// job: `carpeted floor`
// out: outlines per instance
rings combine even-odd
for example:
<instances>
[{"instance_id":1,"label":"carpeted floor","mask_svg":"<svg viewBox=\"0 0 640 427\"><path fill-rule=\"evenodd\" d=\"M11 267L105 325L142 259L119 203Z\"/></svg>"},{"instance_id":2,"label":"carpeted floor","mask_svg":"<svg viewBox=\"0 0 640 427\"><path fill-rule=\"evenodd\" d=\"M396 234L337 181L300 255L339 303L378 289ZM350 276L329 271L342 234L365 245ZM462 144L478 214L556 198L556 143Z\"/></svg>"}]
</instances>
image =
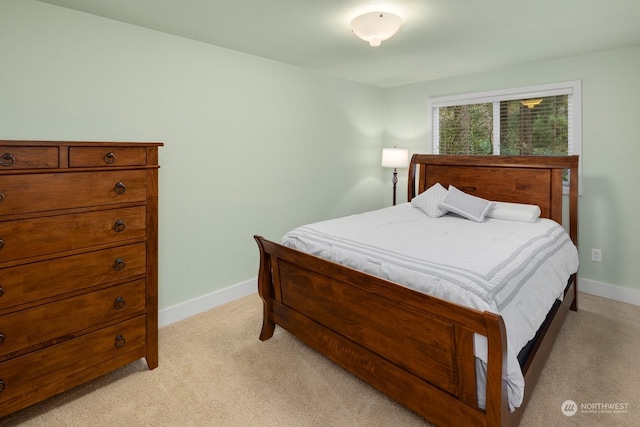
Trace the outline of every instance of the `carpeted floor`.
<instances>
[{"instance_id":1,"label":"carpeted floor","mask_svg":"<svg viewBox=\"0 0 640 427\"><path fill-rule=\"evenodd\" d=\"M278 327L272 339L263 343L258 340L261 323L261 302L257 295L252 295L160 329L160 367L152 371L147 371L145 362L141 360L98 379L0 420L0 426L158 426L429 426L426 422L304 345ZM640 307L581 294L579 313L570 312L522 420L521 426L640 426L640 365L637 361L640 354ZM570 417L562 414L561 405L568 400L576 402L577 413ZM618 407L618 411L602 409L605 405Z\"/></svg>"}]
</instances>

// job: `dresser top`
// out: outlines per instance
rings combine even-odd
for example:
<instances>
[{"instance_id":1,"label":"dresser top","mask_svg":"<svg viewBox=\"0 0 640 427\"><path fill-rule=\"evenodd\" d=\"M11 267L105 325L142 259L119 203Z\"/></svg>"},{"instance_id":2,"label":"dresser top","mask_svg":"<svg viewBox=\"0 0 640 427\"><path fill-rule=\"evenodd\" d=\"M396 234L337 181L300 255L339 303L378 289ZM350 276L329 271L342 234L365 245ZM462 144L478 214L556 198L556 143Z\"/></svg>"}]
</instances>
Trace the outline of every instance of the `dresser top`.
<instances>
[{"instance_id":1,"label":"dresser top","mask_svg":"<svg viewBox=\"0 0 640 427\"><path fill-rule=\"evenodd\" d=\"M64 141L42 140L0 140L0 146L92 146L96 147L103 146L124 146L137 147L160 146L165 145L161 142L131 142L109 141Z\"/></svg>"}]
</instances>

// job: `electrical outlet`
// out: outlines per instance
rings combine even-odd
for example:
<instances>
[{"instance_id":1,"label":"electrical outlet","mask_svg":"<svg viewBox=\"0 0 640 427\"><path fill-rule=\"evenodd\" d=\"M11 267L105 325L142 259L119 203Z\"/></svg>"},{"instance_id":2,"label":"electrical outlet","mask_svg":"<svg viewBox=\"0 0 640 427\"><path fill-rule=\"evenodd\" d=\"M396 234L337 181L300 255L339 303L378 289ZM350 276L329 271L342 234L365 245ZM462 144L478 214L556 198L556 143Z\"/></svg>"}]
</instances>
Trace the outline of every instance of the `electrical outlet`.
<instances>
[{"instance_id":1,"label":"electrical outlet","mask_svg":"<svg viewBox=\"0 0 640 427\"><path fill-rule=\"evenodd\" d=\"M591 256L592 254L592 261L598 262L602 262L602 251L599 249L592 249Z\"/></svg>"}]
</instances>

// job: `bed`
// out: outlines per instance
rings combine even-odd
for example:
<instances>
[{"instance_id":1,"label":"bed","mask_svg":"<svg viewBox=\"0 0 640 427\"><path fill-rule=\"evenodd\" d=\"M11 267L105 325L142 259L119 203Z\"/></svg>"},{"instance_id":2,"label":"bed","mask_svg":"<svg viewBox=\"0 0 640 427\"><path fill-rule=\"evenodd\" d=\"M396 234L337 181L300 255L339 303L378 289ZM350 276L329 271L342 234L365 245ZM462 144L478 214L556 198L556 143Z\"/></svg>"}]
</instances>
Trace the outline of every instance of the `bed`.
<instances>
[{"instance_id":1,"label":"bed","mask_svg":"<svg viewBox=\"0 0 640 427\"><path fill-rule=\"evenodd\" d=\"M540 325L535 325L535 337L517 351L519 372L523 380L522 394L514 408L511 375L513 371L512 354L504 318L493 310L483 310L424 293L378 275L255 236L260 252L258 290L263 303L263 321L260 340L270 339L277 324L341 366L436 425L471 425L502 426L518 424L548 355L569 309L577 310L577 273L571 273L560 285L560 292ZM538 205L542 222L563 224L573 245L577 246L577 225L578 156L451 156L414 154L410 162L408 185L408 201L439 183L445 187L454 186L465 193L493 201ZM563 179L568 174L568 212L563 212ZM411 209L406 206L398 206L394 212ZM479 336L485 348L479 351Z\"/></svg>"}]
</instances>

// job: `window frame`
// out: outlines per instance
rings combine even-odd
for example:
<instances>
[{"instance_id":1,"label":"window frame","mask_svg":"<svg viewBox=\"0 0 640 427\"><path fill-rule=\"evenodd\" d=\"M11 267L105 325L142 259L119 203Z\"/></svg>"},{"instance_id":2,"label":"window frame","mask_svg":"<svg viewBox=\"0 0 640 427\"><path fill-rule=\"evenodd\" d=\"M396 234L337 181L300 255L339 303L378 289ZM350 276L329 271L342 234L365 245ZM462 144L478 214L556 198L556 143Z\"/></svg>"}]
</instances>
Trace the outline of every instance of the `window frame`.
<instances>
[{"instance_id":1,"label":"window frame","mask_svg":"<svg viewBox=\"0 0 640 427\"><path fill-rule=\"evenodd\" d=\"M430 146L432 154L439 154L439 142L436 138L439 134L439 119L438 108L443 107L494 102L494 155L499 155L499 138L495 136L496 129L495 122L500 116L495 114L496 106L501 101L534 98L561 95L569 95L569 128L568 155L580 155L579 164L579 194L582 194L582 159L581 150L582 146L581 117L581 80L571 81L549 84L496 90L435 97L427 97L427 107L431 122L428 138L431 142ZM569 193L566 187L564 192Z\"/></svg>"}]
</instances>

